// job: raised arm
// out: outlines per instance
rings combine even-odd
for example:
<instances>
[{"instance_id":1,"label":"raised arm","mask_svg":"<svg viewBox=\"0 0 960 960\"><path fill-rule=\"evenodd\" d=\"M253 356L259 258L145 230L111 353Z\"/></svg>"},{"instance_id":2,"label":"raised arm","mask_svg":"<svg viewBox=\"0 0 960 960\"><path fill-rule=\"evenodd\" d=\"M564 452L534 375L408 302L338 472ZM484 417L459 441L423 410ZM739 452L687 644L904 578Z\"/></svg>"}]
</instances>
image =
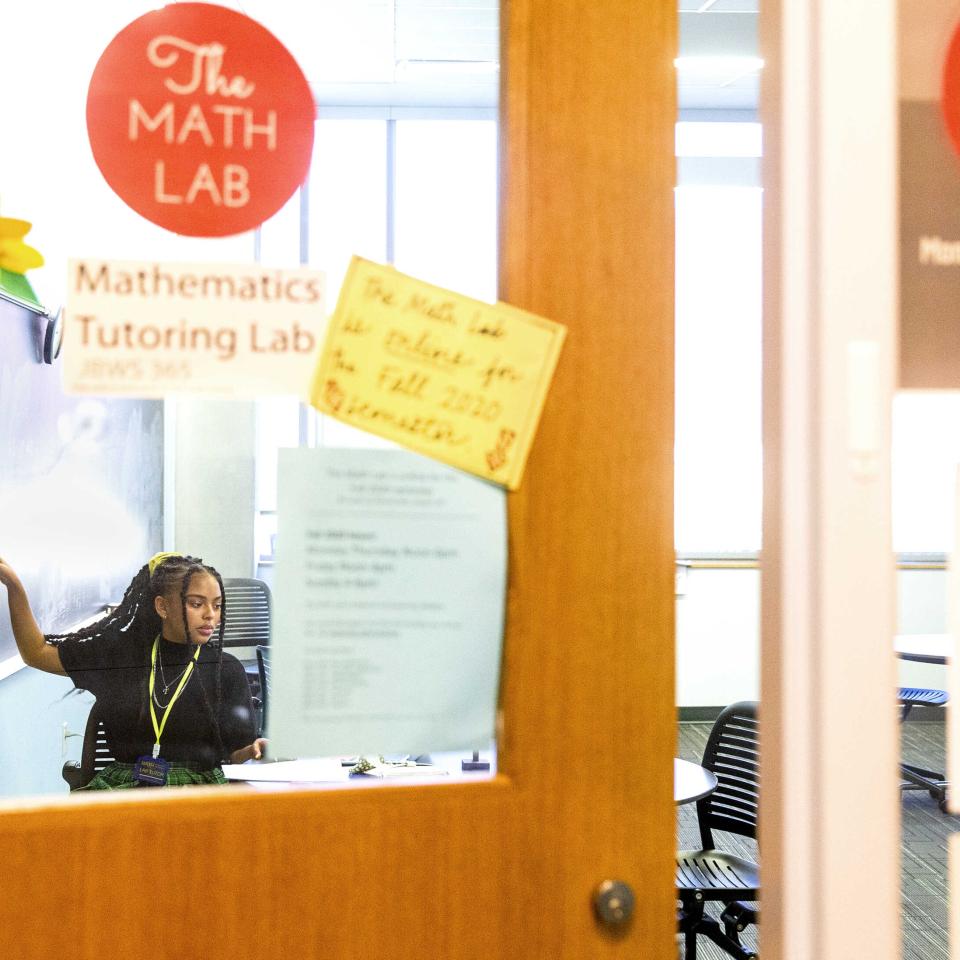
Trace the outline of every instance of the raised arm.
<instances>
[{"instance_id":1,"label":"raised arm","mask_svg":"<svg viewBox=\"0 0 960 960\"><path fill-rule=\"evenodd\" d=\"M33 614L25 590L15 570L0 556L0 581L7 589L10 618L15 640L21 657L26 664L49 673L65 675L57 646L47 644Z\"/></svg>"}]
</instances>

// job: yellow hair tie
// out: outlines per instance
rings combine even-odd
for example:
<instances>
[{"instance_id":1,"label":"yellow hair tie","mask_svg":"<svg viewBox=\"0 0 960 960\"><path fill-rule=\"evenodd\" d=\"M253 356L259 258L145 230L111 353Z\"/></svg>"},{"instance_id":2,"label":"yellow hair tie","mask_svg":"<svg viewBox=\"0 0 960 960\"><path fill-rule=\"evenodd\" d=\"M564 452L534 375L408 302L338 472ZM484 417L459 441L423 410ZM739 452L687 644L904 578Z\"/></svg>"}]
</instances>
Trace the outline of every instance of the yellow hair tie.
<instances>
[{"instance_id":1,"label":"yellow hair tie","mask_svg":"<svg viewBox=\"0 0 960 960\"><path fill-rule=\"evenodd\" d=\"M167 560L173 557L179 557L183 555L175 552L161 552L156 554L148 561L149 573L152 576L157 566L163 563Z\"/></svg>"}]
</instances>

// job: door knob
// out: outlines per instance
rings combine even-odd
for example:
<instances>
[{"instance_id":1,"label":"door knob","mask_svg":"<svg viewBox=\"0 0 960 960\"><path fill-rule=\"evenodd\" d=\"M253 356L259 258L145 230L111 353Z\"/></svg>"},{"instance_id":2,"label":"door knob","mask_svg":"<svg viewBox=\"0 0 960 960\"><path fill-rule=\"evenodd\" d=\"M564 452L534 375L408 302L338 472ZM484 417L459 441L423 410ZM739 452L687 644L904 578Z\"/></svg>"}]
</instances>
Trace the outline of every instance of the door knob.
<instances>
[{"instance_id":1,"label":"door knob","mask_svg":"<svg viewBox=\"0 0 960 960\"><path fill-rule=\"evenodd\" d=\"M632 917L635 903L634 893L629 885L622 881L609 879L602 882L596 889L594 893L594 908L598 919L601 924L612 931L621 931L626 927Z\"/></svg>"}]
</instances>

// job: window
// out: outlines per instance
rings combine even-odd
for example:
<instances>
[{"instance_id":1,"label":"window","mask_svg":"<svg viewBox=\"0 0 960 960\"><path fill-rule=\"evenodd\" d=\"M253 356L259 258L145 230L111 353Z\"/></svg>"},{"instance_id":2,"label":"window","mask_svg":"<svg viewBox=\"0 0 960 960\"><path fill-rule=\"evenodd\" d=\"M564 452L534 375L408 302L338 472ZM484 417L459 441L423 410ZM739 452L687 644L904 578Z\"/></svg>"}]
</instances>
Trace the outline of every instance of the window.
<instances>
[{"instance_id":1,"label":"window","mask_svg":"<svg viewBox=\"0 0 960 960\"><path fill-rule=\"evenodd\" d=\"M955 540L956 508L956 493L960 464L960 394L955 391L921 392L902 392L895 397L893 408L892 480L893 545L897 554L950 554Z\"/></svg>"},{"instance_id":2,"label":"window","mask_svg":"<svg viewBox=\"0 0 960 960\"><path fill-rule=\"evenodd\" d=\"M759 550L761 521L761 191L758 185L761 125L748 122L682 122L677 125L677 152L681 159L681 184L676 191L677 298L676 547L682 553L754 553ZM279 240L273 220L261 229L262 258L268 260L276 244L284 243L287 262L296 262L291 251L297 242L310 264L327 272L330 310L352 253L393 262L405 272L479 298L493 300L496 295L497 130L488 110L475 110L457 116L319 120L307 205L298 204L299 222L285 209L286 240ZM382 445L387 442L300 407L295 401L270 401L258 405L258 555L270 558L276 506L276 448L285 445L358 446Z\"/></svg>"},{"instance_id":3,"label":"window","mask_svg":"<svg viewBox=\"0 0 960 960\"><path fill-rule=\"evenodd\" d=\"M260 229L260 260L268 264L304 261L327 274L327 308L331 312L351 255L356 254L378 261L392 261L402 271L481 299L496 299L496 252L497 174L496 125L487 109L431 117L319 120L310 177L303 196L298 195ZM277 449L286 446L393 446L389 442L320 415L292 399L280 398L257 403L257 474L256 551L260 565L270 564L276 530L276 487Z\"/></svg>"},{"instance_id":4,"label":"window","mask_svg":"<svg viewBox=\"0 0 960 960\"><path fill-rule=\"evenodd\" d=\"M488 120L409 120L396 122L396 230L395 265L405 272L475 298L496 301L497 213L497 169L496 124Z\"/></svg>"},{"instance_id":5,"label":"window","mask_svg":"<svg viewBox=\"0 0 960 960\"><path fill-rule=\"evenodd\" d=\"M381 262L387 258L388 229L386 215L389 190L388 175L387 127L384 120L332 119L319 121L316 126L315 146L309 181L308 263L327 272L328 306L331 310L351 256L356 254Z\"/></svg>"},{"instance_id":6,"label":"window","mask_svg":"<svg viewBox=\"0 0 960 960\"><path fill-rule=\"evenodd\" d=\"M675 542L678 554L722 555L760 551L762 496L761 403L761 266L762 191L758 185L761 128L757 123L727 122L682 122L677 125L677 153L680 158L680 184L675 193L676 227L676 429L675 452ZM697 163L685 167L686 158Z\"/></svg>"}]
</instances>

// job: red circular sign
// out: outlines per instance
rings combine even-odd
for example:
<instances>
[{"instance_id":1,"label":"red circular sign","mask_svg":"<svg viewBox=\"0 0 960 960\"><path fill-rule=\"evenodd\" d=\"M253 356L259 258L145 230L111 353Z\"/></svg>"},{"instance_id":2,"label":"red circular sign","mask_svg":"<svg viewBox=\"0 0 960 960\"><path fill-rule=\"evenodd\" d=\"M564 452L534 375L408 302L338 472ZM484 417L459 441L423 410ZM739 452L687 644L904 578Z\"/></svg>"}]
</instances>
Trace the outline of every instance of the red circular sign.
<instances>
[{"instance_id":1,"label":"red circular sign","mask_svg":"<svg viewBox=\"0 0 960 960\"><path fill-rule=\"evenodd\" d=\"M275 37L254 20L229 9L202 3L176 3L145 15L128 25L111 41L98 62L89 85L86 113L88 132L95 160L109 185L128 205L150 221L179 234L210 237L231 235L253 229L280 209L306 177L312 153L315 109L309 85L292 56Z\"/></svg>"},{"instance_id":2,"label":"red circular sign","mask_svg":"<svg viewBox=\"0 0 960 960\"><path fill-rule=\"evenodd\" d=\"M952 35L944 67L942 79L942 87L941 108L951 142L955 151L960 154L960 27Z\"/></svg>"}]
</instances>

